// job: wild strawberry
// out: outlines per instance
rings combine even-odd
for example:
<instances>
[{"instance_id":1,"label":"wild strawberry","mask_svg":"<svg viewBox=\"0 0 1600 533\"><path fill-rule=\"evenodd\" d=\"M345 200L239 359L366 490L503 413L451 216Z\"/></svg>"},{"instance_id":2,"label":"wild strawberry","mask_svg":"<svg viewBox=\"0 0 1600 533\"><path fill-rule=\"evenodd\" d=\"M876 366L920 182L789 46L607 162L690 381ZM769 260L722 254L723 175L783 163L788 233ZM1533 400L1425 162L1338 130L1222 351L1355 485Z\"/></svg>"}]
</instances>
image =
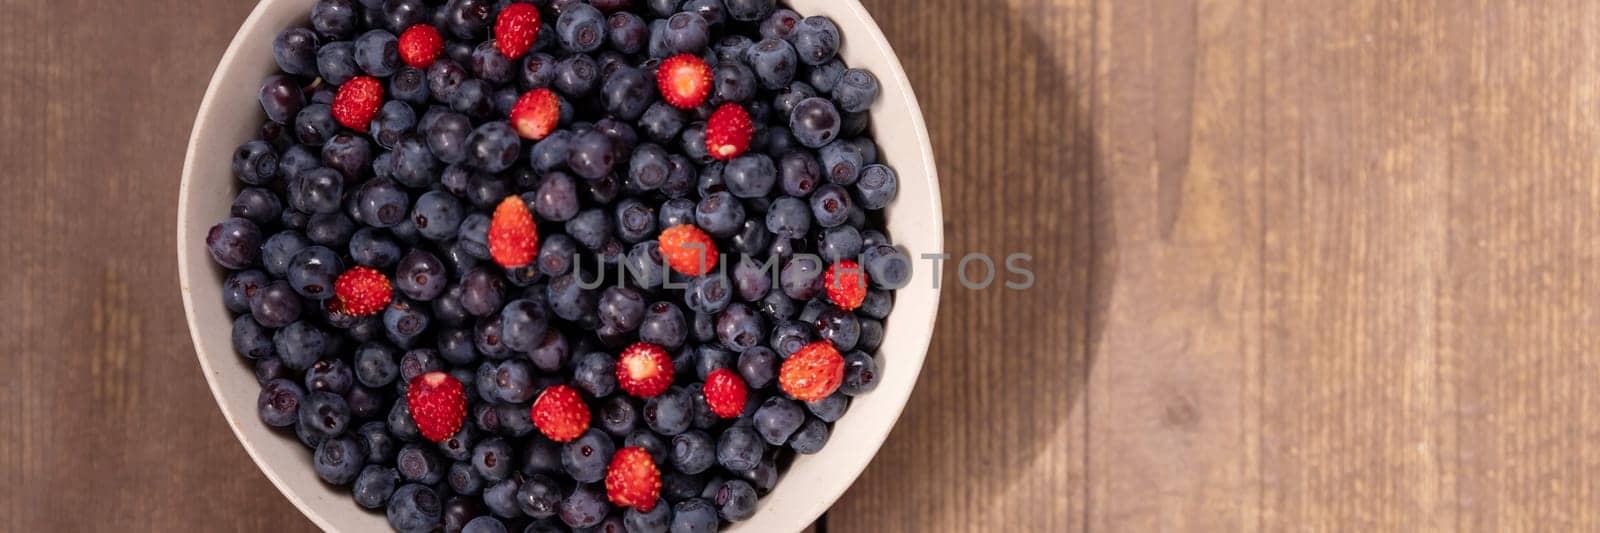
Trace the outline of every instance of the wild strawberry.
<instances>
[{"instance_id":1,"label":"wild strawberry","mask_svg":"<svg viewBox=\"0 0 1600 533\"><path fill-rule=\"evenodd\" d=\"M348 270L339 276L334 285L335 299L339 304L341 311L352 316L368 316L383 310L390 302L392 294L391 282L381 273L368 267L358 266Z\"/></svg>"},{"instance_id":2,"label":"wild strawberry","mask_svg":"<svg viewBox=\"0 0 1600 533\"><path fill-rule=\"evenodd\" d=\"M674 373L673 360L663 347L639 341L626 348L619 357L616 367L616 374L620 387L629 394L641 398L652 398L667 390L673 381Z\"/></svg>"},{"instance_id":3,"label":"wild strawberry","mask_svg":"<svg viewBox=\"0 0 1600 533\"><path fill-rule=\"evenodd\" d=\"M691 224L682 224L665 229L657 239L661 256L665 258L673 270L689 276L700 276L712 270L718 261L719 255L714 242L703 230Z\"/></svg>"},{"instance_id":4,"label":"wild strawberry","mask_svg":"<svg viewBox=\"0 0 1600 533\"><path fill-rule=\"evenodd\" d=\"M534 43L541 26L540 14L537 8L527 3L511 3L501 11L495 23L494 38L496 46L505 57L514 60L519 59L529 51Z\"/></svg>"},{"instance_id":5,"label":"wild strawberry","mask_svg":"<svg viewBox=\"0 0 1600 533\"><path fill-rule=\"evenodd\" d=\"M500 265L507 268L517 268L530 264L537 255L539 240L535 223L531 213L520 196L512 195L504 199L494 212L488 232L488 245L492 258Z\"/></svg>"},{"instance_id":6,"label":"wild strawberry","mask_svg":"<svg viewBox=\"0 0 1600 533\"><path fill-rule=\"evenodd\" d=\"M731 160L743 154L749 149L753 134L753 124L749 114L742 106L736 103L726 103L715 110L707 122L705 131L707 152L715 159L725 161Z\"/></svg>"},{"instance_id":7,"label":"wild strawberry","mask_svg":"<svg viewBox=\"0 0 1600 533\"><path fill-rule=\"evenodd\" d=\"M367 131L370 123L379 111L383 97L383 86L377 79L369 76L356 76L340 86L332 104L332 114L339 123L351 129L362 132Z\"/></svg>"},{"instance_id":8,"label":"wild strawberry","mask_svg":"<svg viewBox=\"0 0 1600 533\"><path fill-rule=\"evenodd\" d=\"M563 385L554 385L542 392L531 407L531 417L536 427L547 437L556 442L569 442L580 436L590 427L590 410L574 388Z\"/></svg>"},{"instance_id":9,"label":"wild strawberry","mask_svg":"<svg viewBox=\"0 0 1600 533\"><path fill-rule=\"evenodd\" d=\"M714 371L708 375L702 387L705 400L713 413L722 418L736 418L744 411L747 395L747 388L745 383L739 375L729 369L721 368Z\"/></svg>"},{"instance_id":10,"label":"wild strawberry","mask_svg":"<svg viewBox=\"0 0 1600 533\"><path fill-rule=\"evenodd\" d=\"M410 382L407 392L407 404L414 420L423 436L433 442L441 442L453 435L461 429L466 415L466 401L462 384L449 374L441 371L434 371L417 376Z\"/></svg>"},{"instance_id":11,"label":"wild strawberry","mask_svg":"<svg viewBox=\"0 0 1600 533\"><path fill-rule=\"evenodd\" d=\"M630 446L616 451L607 470L605 482L608 497L611 502L622 507L631 507L641 512L650 512L655 506L660 495L661 484L660 473L649 452L642 447Z\"/></svg>"},{"instance_id":12,"label":"wild strawberry","mask_svg":"<svg viewBox=\"0 0 1600 533\"><path fill-rule=\"evenodd\" d=\"M397 46L400 57L406 64L419 69L424 69L430 66L442 53L444 42L440 33L436 28L428 24L419 23L408 27L399 37Z\"/></svg>"},{"instance_id":13,"label":"wild strawberry","mask_svg":"<svg viewBox=\"0 0 1600 533\"><path fill-rule=\"evenodd\" d=\"M685 53L667 58L658 66L657 77L658 89L667 103L681 109L692 109L704 103L712 91L713 83L712 70L700 57Z\"/></svg>"},{"instance_id":14,"label":"wild strawberry","mask_svg":"<svg viewBox=\"0 0 1600 533\"><path fill-rule=\"evenodd\" d=\"M559 126L560 116L560 102L558 96L548 88L539 88L524 94L518 100L510 112L510 122L521 137L533 140L542 140Z\"/></svg>"},{"instance_id":15,"label":"wild strawberry","mask_svg":"<svg viewBox=\"0 0 1600 533\"><path fill-rule=\"evenodd\" d=\"M795 399L803 401L816 401L826 398L838 389L842 383L844 372L844 359L830 342L825 340L811 343L792 354L780 367L779 384L783 391Z\"/></svg>"},{"instance_id":16,"label":"wild strawberry","mask_svg":"<svg viewBox=\"0 0 1600 533\"><path fill-rule=\"evenodd\" d=\"M830 266L825 273L824 280L826 293L830 301L843 310L852 311L860 307L866 297L867 275L855 261L843 259Z\"/></svg>"}]
</instances>

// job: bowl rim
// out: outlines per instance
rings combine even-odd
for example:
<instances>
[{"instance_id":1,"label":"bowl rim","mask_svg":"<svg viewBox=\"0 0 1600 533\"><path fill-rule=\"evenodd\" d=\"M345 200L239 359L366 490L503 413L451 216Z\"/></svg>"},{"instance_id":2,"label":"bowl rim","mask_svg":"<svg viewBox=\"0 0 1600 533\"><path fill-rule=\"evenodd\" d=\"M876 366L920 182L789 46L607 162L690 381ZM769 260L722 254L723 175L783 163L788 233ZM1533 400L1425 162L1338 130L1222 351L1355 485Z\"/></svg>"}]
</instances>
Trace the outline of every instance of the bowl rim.
<instances>
[{"instance_id":1,"label":"bowl rim","mask_svg":"<svg viewBox=\"0 0 1600 533\"><path fill-rule=\"evenodd\" d=\"M190 201L201 136L200 126L218 104L226 66L233 64L246 48L247 30L259 25L274 5L285 0L260 0L239 26L213 71L193 121L185 153L178 193L176 246L181 298L192 345L216 406L228 423L230 430L256 467L293 506L323 531L336 531L333 522L302 496L297 488L271 468L263 453L224 406L225 396L199 331L192 284L197 277L190 267L198 251L190 241L198 236L190 228ZM882 94L882 98L899 97L909 114L909 127L925 170L925 179L929 185L927 200L935 225L922 230L931 234L935 252L944 252L944 218L937 166L922 109L900 60L877 22L858 0L826 0L833 8L845 10L865 23L865 34L851 37L855 44L871 44L871 54L886 58L887 64L873 69L874 75L891 77L894 85L905 90ZM862 460L853 461L830 473L851 482L830 485L830 489L819 493L805 513L804 525L813 523L838 501L873 460L905 410L928 357L942 293L942 284L935 280L930 289L931 304L926 313L925 336L911 340L916 365L906 365L901 370L909 373L909 384L893 399L894 413L882 430L872 432L854 446L874 450Z\"/></svg>"}]
</instances>

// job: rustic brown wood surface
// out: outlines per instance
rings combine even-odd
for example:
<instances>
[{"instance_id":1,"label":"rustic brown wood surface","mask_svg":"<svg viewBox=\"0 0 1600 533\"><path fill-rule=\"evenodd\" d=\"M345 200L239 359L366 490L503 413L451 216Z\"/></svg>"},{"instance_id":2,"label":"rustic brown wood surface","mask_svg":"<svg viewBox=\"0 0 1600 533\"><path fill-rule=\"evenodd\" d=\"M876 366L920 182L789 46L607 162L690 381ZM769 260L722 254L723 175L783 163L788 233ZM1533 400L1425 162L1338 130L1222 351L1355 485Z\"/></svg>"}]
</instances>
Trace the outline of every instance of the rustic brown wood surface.
<instances>
[{"instance_id":1,"label":"rustic brown wood surface","mask_svg":"<svg viewBox=\"0 0 1600 533\"><path fill-rule=\"evenodd\" d=\"M911 405L871 468L825 519L829 531L1600 530L1600 339L1600 179L1600 3L1590 1L1198 0L865 0L905 62L927 114L943 178L949 252L1032 253L1039 284L1030 291L948 289L929 361ZM170 530L285 531L311 528L253 467L212 404L187 340L172 254L176 190L187 133L211 69L253 1L0 1L0 362L0 531Z\"/></svg>"}]
</instances>

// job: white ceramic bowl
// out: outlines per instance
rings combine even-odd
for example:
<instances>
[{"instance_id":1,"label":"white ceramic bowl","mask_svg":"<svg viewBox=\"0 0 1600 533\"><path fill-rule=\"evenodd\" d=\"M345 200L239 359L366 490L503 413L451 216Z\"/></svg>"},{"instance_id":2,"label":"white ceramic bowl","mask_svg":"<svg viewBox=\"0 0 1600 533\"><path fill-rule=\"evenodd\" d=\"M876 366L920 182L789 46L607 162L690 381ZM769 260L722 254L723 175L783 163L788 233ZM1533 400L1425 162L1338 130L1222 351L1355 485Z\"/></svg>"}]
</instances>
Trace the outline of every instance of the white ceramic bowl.
<instances>
[{"instance_id":1,"label":"white ceramic bowl","mask_svg":"<svg viewBox=\"0 0 1600 533\"><path fill-rule=\"evenodd\" d=\"M263 0L245 21L218 65L198 113L186 157L179 197L177 248L183 302L196 352L217 403L244 448L278 489L318 526L331 531L372 531L388 529L384 515L359 509L346 490L324 484L313 474L308 453L293 436L273 431L259 421L255 405L259 389L250 367L232 350L229 315L222 303L220 285L225 272L211 261L203 240L209 227L227 216L237 186L231 176L231 152L255 132L265 117L257 101L258 83L275 69L270 42L280 29L305 22L314 0ZM841 496L874 456L902 411L919 374L932 333L940 293L930 268L917 268L912 284L898 292L880 353L882 380L876 391L855 399L821 453L796 459L770 495L761 499L756 516L735 526L734 531L769 532L803 530ZM896 56L867 11L856 0L788 0L789 5L804 15L826 15L836 22L844 37L843 57L849 65L874 71L882 83L882 95L871 111L882 159L897 171L901 190L887 217L890 238L908 249L914 259L943 250L941 203L933 155L917 100Z\"/></svg>"}]
</instances>

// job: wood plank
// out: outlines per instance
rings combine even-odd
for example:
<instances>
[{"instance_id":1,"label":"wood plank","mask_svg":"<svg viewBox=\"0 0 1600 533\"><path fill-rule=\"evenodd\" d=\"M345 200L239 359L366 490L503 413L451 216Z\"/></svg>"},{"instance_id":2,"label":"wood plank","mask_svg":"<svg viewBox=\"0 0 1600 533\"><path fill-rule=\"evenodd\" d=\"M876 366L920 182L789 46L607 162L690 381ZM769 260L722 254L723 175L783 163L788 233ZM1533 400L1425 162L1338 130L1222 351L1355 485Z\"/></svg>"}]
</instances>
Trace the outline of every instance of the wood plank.
<instances>
[{"instance_id":1,"label":"wood plank","mask_svg":"<svg viewBox=\"0 0 1600 533\"><path fill-rule=\"evenodd\" d=\"M953 262L945 267L946 290L933 346L910 406L873 465L828 515L829 531L1063 531L1082 522L1085 503L1085 419L1075 407L1083 394L1089 277L1094 263L1088 204L1093 147L1088 114L1091 91L1092 7L1088 1L1025 0L1002 4L946 0L873 0L864 2L901 55L923 105L938 156L945 199L947 250L957 257L978 251L999 258L1014 252L1030 252L1038 284L1029 291L1013 291L997 286L982 291L958 288Z\"/></svg>"}]
</instances>

